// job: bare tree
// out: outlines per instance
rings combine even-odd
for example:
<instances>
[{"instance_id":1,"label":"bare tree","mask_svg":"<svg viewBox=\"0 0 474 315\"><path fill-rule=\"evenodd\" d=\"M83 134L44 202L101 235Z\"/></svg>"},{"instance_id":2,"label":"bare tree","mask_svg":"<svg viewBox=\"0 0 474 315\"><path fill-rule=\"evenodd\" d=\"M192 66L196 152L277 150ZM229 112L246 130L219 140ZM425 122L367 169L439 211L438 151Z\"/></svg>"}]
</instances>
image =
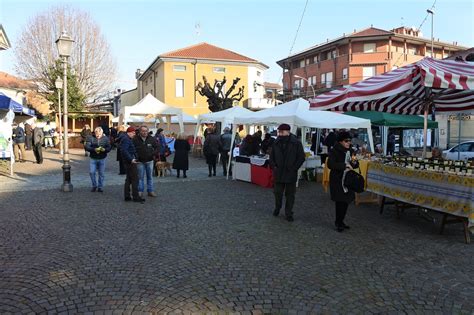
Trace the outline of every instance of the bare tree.
<instances>
[{"instance_id":1,"label":"bare tree","mask_svg":"<svg viewBox=\"0 0 474 315\"><path fill-rule=\"evenodd\" d=\"M72 56L68 59L76 75L81 89L87 99L92 99L109 89L115 78L116 70L115 61L111 54L110 48L98 25L87 12L81 11L75 8L59 6L51 9L32 18L27 24L17 42L15 51L16 61L16 72L26 78L33 79L38 82L41 89L46 92L48 82L54 82L55 78L49 78L49 69L55 65L55 61L59 58L55 42L64 30L75 40Z\"/></svg>"}]
</instances>

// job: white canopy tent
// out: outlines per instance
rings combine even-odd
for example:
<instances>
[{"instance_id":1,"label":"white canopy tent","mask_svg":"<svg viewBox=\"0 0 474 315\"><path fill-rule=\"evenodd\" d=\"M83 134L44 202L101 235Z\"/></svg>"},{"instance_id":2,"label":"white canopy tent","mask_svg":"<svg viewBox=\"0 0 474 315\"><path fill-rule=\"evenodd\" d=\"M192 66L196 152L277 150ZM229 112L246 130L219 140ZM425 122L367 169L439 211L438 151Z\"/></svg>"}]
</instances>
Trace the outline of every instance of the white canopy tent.
<instances>
[{"instance_id":1,"label":"white canopy tent","mask_svg":"<svg viewBox=\"0 0 474 315\"><path fill-rule=\"evenodd\" d=\"M148 121L145 116L137 116L131 115L129 118L128 122L139 123L146 122ZM197 123L197 119L190 115L183 113L183 123L186 124L195 124ZM175 116L171 116L171 124L178 124L179 122L179 117ZM118 123L120 117L118 116L112 119L113 124L114 123ZM162 120L166 123L167 123L167 121L166 117Z\"/></svg>"},{"instance_id":2,"label":"white canopy tent","mask_svg":"<svg viewBox=\"0 0 474 315\"><path fill-rule=\"evenodd\" d=\"M223 124L233 124L235 119L238 118L249 117L255 113L249 110L239 106L235 106L228 109L217 112L202 114L198 116L197 121L196 127L194 135L194 139L196 139L199 130L200 124L207 122L220 122Z\"/></svg>"},{"instance_id":3,"label":"white canopy tent","mask_svg":"<svg viewBox=\"0 0 474 315\"><path fill-rule=\"evenodd\" d=\"M374 152L371 124L370 120L354 117L349 117L340 113L324 111L309 111L309 102L300 98L281 105L240 117L234 117L233 126L243 124L266 125L278 125L284 123L289 124L292 128L293 133L297 127L307 128L305 127L321 129L337 128L352 129L367 129L370 149ZM232 142L231 146L233 146L235 139L235 133L233 132ZM305 137L305 131L301 134Z\"/></svg>"},{"instance_id":4,"label":"white canopy tent","mask_svg":"<svg viewBox=\"0 0 474 315\"><path fill-rule=\"evenodd\" d=\"M149 92L145 97L136 104L132 106L127 106L122 108L119 117L119 123L123 123L132 122L132 116L144 116L145 118L150 117L158 118L162 123L165 116L168 125L168 129L170 129L171 119L172 116L177 116L179 127L180 125L180 131L184 133L183 114L182 109L173 107L165 104L157 99L152 95Z\"/></svg>"}]
</instances>

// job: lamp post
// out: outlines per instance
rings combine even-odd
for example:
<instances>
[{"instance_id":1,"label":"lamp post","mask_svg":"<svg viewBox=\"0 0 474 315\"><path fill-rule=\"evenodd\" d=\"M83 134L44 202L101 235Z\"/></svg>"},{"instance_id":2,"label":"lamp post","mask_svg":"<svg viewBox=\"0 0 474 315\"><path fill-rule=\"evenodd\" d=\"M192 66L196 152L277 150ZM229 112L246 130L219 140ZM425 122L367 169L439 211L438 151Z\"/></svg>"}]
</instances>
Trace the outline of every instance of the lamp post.
<instances>
[{"instance_id":1,"label":"lamp post","mask_svg":"<svg viewBox=\"0 0 474 315\"><path fill-rule=\"evenodd\" d=\"M431 14L431 58L435 57L434 56L434 36L433 31L434 15L434 11L430 9L427 9L427 13L430 14Z\"/></svg>"},{"instance_id":2,"label":"lamp post","mask_svg":"<svg viewBox=\"0 0 474 315\"><path fill-rule=\"evenodd\" d=\"M73 192L73 186L71 182L71 168L69 159L68 144L68 120L67 87L67 59L71 56L72 50L72 46L74 42L71 38L64 30L61 35L56 41L56 43L59 55L62 59L63 65L63 104L64 108L63 112L64 126L64 142L63 165L62 167L63 171L63 180L62 191L67 192Z\"/></svg>"},{"instance_id":3,"label":"lamp post","mask_svg":"<svg viewBox=\"0 0 474 315\"><path fill-rule=\"evenodd\" d=\"M313 94L313 98L315 98L316 97L315 92L315 91L312 85L310 85L308 79L305 78L298 75L294 75L295 78L297 78L305 80L310 87L311 87Z\"/></svg>"},{"instance_id":4,"label":"lamp post","mask_svg":"<svg viewBox=\"0 0 474 315\"><path fill-rule=\"evenodd\" d=\"M61 95L60 90L62 89L63 85L63 80L59 77L58 77L55 82L55 86L58 91L58 100L59 126L59 140L60 150L60 154L63 155L64 149L63 144L62 129L62 125L61 106Z\"/></svg>"}]
</instances>

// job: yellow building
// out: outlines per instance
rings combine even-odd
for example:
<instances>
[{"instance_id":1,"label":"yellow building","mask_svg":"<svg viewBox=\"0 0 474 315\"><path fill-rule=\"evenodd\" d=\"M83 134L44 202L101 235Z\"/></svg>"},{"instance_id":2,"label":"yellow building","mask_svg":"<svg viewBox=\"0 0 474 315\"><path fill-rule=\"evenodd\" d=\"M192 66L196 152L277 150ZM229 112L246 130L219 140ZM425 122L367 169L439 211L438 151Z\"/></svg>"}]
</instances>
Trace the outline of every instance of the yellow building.
<instances>
[{"instance_id":1,"label":"yellow building","mask_svg":"<svg viewBox=\"0 0 474 315\"><path fill-rule=\"evenodd\" d=\"M227 81L223 89L224 93L230 88L234 79L238 77L240 80L232 94L238 93L238 88L244 86L244 96L239 105L251 108L251 104L264 97L264 71L268 69L266 65L256 60L225 49L214 46L207 43L202 43L159 55L144 72L137 71L137 90L138 98L142 99L146 94L150 93L163 102L169 105L182 108L185 113L191 115L196 115L209 112L207 99L199 94L195 89L199 82L203 82L203 75L213 87L215 80L222 81L225 75Z\"/></svg>"}]
</instances>

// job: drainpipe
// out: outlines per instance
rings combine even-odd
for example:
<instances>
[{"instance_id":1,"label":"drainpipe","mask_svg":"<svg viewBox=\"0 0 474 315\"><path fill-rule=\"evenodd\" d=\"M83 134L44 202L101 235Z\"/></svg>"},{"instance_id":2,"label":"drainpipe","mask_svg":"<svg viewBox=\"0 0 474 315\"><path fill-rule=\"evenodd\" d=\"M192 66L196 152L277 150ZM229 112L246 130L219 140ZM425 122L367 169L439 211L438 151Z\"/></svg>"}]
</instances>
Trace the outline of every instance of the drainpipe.
<instances>
[{"instance_id":1,"label":"drainpipe","mask_svg":"<svg viewBox=\"0 0 474 315\"><path fill-rule=\"evenodd\" d=\"M197 59L195 59L193 63L194 79L194 83L193 87L194 91L194 103L193 105L197 106L197 96L196 92L197 78L197 68L196 70L197 63Z\"/></svg>"}]
</instances>

